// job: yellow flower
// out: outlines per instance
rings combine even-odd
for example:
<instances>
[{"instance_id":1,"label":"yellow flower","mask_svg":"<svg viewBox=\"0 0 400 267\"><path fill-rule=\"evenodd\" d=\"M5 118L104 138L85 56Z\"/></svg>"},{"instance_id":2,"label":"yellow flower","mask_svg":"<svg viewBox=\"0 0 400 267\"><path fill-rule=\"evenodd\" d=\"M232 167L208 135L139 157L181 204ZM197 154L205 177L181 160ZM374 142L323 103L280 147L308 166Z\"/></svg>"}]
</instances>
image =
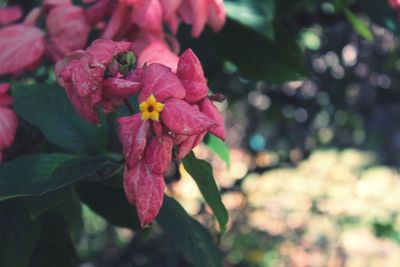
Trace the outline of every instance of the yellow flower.
<instances>
[{"instance_id":1,"label":"yellow flower","mask_svg":"<svg viewBox=\"0 0 400 267\"><path fill-rule=\"evenodd\" d=\"M155 99L154 95L150 95L146 100L140 103L139 108L141 112L141 119L144 120L148 120L159 121L159 115L162 110L163 110L164 106L164 104L157 102L156 97Z\"/></svg>"}]
</instances>

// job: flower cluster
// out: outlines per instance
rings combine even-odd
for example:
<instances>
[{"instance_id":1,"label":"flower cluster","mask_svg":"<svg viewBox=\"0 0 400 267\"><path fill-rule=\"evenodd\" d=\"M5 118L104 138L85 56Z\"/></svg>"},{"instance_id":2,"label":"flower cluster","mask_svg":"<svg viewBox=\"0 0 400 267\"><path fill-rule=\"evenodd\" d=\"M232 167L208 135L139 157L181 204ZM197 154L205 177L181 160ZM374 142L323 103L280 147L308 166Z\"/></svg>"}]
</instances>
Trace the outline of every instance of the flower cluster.
<instances>
[{"instance_id":1,"label":"flower cluster","mask_svg":"<svg viewBox=\"0 0 400 267\"><path fill-rule=\"evenodd\" d=\"M6 94L10 87L10 85L5 83L1 83L0 86L0 163L2 160L2 150L6 149L6 148L10 147L13 142L16 132L18 124L18 118L16 114L12 111L10 107L12 103L12 97Z\"/></svg>"},{"instance_id":2,"label":"flower cluster","mask_svg":"<svg viewBox=\"0 0 400 267\"><path fill-rule=\"evenodd\" d=\"M127 117L118 118L118 131L123 147L123 153L125 160L124 187L129 202L137 206L139 216L142 226L151 222L158 213L162 203L164 192L164 184L163 175L166 171L172 159L173 147L176 146L175 160L180 160L202 141L208 131L222 139L225 138L223 118L208 96L208 88L200 62L193 52L189 49L181 55L176 74L170 68L158 63L151 64L143 69L140 81L141 89L138 97L140 104L140 113Z\"/></svg>"}]
</instances>

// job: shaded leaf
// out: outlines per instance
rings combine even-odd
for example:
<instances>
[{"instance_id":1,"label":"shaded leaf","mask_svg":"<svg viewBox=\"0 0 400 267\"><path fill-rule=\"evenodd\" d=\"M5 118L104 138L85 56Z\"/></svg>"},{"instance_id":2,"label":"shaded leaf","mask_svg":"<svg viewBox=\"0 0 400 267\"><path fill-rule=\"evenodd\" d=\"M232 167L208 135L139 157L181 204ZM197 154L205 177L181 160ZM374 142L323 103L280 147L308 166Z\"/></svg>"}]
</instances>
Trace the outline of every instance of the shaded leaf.
<instances>
[{"instance_id":1,"label":"shaded leaf","mask_svg":"<svg viewBox=\"0 0 400 267\"><path fill-rule=\"evenodd\" d=\"M343 10L343 12L347 19L352 25L354 29L360 36L369 41L372 41L373 39L373 35L369 28L364 23L364 22L359 19L349 8L345 7Z\"/></svg>"},{"instance_id":2,"label":"shaded leaf","mask_svg":"<svg viewBox=\"0 0 400 267\"><path fill-rule=\"evenodd\" d=\"M222 234L225 232L227 221L228 223L228 213L223 203L217 186L214 179L211 165L207 162L196 158L193 152L190 152L182 161L184 166L186 170L192 177L195 181L201 192L205 200L210 207L213 211L219 223Z\"/></svg>"},{"instance_id":3,"label":"shaded leaf","mask_svg":"<svg viewBox=\"0 0 400 267\"><path fill-rule=\"evenodd\" d=\"M197 267L222 267L223 265L218 249L214 243L211 236L201 224L188 215L182 207L172 198L165 196L163 205L157 218L156 219L164 230L187 259Z\"/></svg>"},{"instance_id":4,"label":"shaded leaf","mask_svg":"<svg viewBox=\"0 0 400 267\"><path fill-rule=\"evenodd\" d=\"M71 267L76 266L78 259L75 249L70 237L67 224L61 216L60 216L51 212L43 215L43 226L40 233L40 237L38 241L32 257L31 263L28 267Z\"/></svg>"},{"instance_id":5,"label":"shaded leaf","mask_svg":"<svg viewBox=\"0 0 400 267\"><path fill-rule=\"evenodd\" d=\"M95 212L103 217L108 221L113 224L121 227L125 227L137 231L141 229L136 209L128 202L122 189L121 188L106 186L100 183L88 182L79 183L76 188L78 194L81 200L86 204Z\"/></svg>"},{"instance_id":6,"label":"shaded leaf","mask_svg":"<svg viewBox=\"0 0 400 267\"><path fill-rule=\"evenodd\" d=\"M24 196L40 195L63 187L72 184L101 170L105 162L104 158L84 156L76 156L65 154L31 154L3 164L0 168L0 200L4 200L10 198Z\"/></svg>"},{"instance_id":7,"label":"shaded leaf","mask_svg":"<svg viewBox=\"0 0 400 267\"><path fill-rule=\"evenodd\" d=\"M93 153L101 150L105 147L107 139L107 129L104 125L102 127L90 124L82 119L75 110L69 101L63 89L55 84L13 84L12 91L14 102L13 106L18 115L27 121L38 127L49 142L58 146L72 151L86 153Z\"/></svg>"},{"instance_id":8,"label":"shaded leaf","mask_svg":"<svg viewBox=\"0 0 400 267\"><path fill-rule=\"evenodd\" d=\"M41 227L41 220L31 220L29 212L25 206L21 202L14 200L7 201L0 202L0 266L9 267L25 267L29 264L33 251L38 239Z\"/></svg>"}]
</instances>

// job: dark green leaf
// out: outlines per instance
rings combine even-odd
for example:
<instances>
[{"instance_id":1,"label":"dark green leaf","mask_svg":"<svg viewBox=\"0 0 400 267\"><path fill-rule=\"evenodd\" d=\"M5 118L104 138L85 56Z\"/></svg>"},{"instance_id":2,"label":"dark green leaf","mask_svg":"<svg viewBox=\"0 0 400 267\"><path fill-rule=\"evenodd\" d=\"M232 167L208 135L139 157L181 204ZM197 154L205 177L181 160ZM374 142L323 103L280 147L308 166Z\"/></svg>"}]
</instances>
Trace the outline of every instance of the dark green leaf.
<instances>
[{"instance_id":1,"label":"dark green leaf","mask_svg":"<svg viewBox=\"0 0 400 267\"><path fill-rule=\"evenodd\" d=\"M207 162L196 158L193 152L192 152L183 159L183 164L187 172L192 176L200 190L204 198L213 211L219 223L222 234L225 232L227 221L228 223L228 213L225 207L222 202L221 197L213 176L212 169L211 165Z\"/></svg>"},{"instance_id":2,"label":"dark green leaf","mask_svg":"<svg viewBox=\"0 0 400 267\"><path fill-rule=\"evenodd\" d=\"M296 42L283 27L275 26L275 40L272 41L253 30L235 21L228 19L226 25L220 33L213 36L214 40L221 55L232 62L238 67L240 75L251 80L265 80L270 83L274 83L279 84L287 81L305 78L307 72L305 67L303 54Z\"/></svg>"},{"instance_id":3,"label":"dark green leaf","mask_svg":"<svg viewBox=\"0 0 400 267\"><path fill-rule=\"evenodd\" d=\"M230 158L230 151L228 147L222 140L218 138L213 135L209 134L207 137L207 146L215 153L227 164L228 168L230 168L230 163L231 165Z\"/></svg>"},{"instance_id":4,"label":"dark green leaf","mask_svg":"<svg viewBox=\"0 0 400 267\"><path fill-rule=\"evenodd\" d=\"M177 247L189 261L197 267L223 267L218 249L214 243L210 234L204 229L202 225L188 215L182 207L173 199L165 196L163 205L159 214L156 219L164 230L171 238Z\"/></svg>"},{"instance_id":5,"label":"dark green leaf","mask_svg":"<svg viewBox=\"0 0 400 267\"><path fill-rule=\"evenodd\" d=\"M76 152L89 153L93 153L101 150L105 147L107 138L107 130L105 126L102 127L90 124L83 120L77 113L66 96L64 90L55 84L14 84L12 88L12 92L14 100L14 108L18 115L39 128L48 141L60 147L68 149Z\"/></svg>"},{"instance_id":6,"label":"dark green leaf","mask_svg":"<svg viewBox=\"0 0 400 267\"><path fill-rule=\"evenodd\" d=\"M43 215L43 226L41 231L39 240L38 241L32 257L31 263L28 267L72 267L76 266L78 258L70 237L67 224L62 217L52 212Z\"/></svg>"},{"instance_id":7,"label":"dark green leaf","mask_svg":"<svg viewBox=\"0 0 400 267\"><path fill-rule=\"evenodd\" d=\"M25 156L1 165L0 170L0 200L4 200L10 198L24 196L40 195L50 191L55 190L74 183L84 178L94 174L102 169L107 161L104 158L84 156L76 156L64 154L34 154Z\"/></svg>"},{"instance_id":8,"label":"dark green leaf","mask_svg":"<svg viewBox=\"0 0 400 267\"><path fill-rule=\"evenodd\" d=\"M235 1L229 0L231 1L225 1L225 6L228 17L257 31L272 40L274 39L274 24L273 26L275 15L275 0L245 0Z\"/></svg>"},{"instance_id":9,"label":"dark green leaf","mask_svg":"<svg viewBox=\"0 0 400 267\"><path fill-rule=\"evenodd\" d=\"M25 267L29 264L33 251L38 239L41 227L41 220L31 220L29 212L21 202L13 200L5 201L0 203L0 266L9 267Z\"/></svg>"},{"instance_id":10,"label":"dark green leaf","mask_svg":"<svg viewBox=\"0 0 400 267\"><path fill-rule=\"evenodd\" d=\"M103 217L112 224L123 227L129 228L136 231L140 230L140 225L136 210L127 200L123 191L121 188L105 186L99 183L90 182L79 183L76 189L78 194L82 201L86 204L95 212Z\"/></svg>"}]
</instances>

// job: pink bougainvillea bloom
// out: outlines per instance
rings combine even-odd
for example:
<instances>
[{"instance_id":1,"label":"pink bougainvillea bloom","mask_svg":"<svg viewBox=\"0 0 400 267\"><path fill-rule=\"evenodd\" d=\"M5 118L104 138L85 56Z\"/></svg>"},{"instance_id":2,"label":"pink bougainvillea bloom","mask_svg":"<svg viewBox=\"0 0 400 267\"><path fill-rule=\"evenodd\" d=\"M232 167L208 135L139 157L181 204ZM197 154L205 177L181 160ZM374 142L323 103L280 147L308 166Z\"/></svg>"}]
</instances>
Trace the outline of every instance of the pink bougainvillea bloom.
<instances>
[{"instance_id":1,"label":"pink bougainvillea bloom","mask_svg":"<svg viewBox=\"0 0 400 267\"><path fill-rule=\"evenodd\" d=\"M40 63L45 51L45 45L44 34L41 30L34 26L22 24L7 26L0 29L0 75L7 74L17 74L25 70L28 70L33 68Z\"/></svg>"},{"instance_id":2,"label":"pink bougainvillea bloom","mask_svg":"<svg viewBox=\"0 0 400 267\"><path fill-rule=\"evenodd\" d=\"M69 53L76 50L85 48L88 37L90 31L90 27L84 15L84 11L81 7L70 5L61 5L51 9L48 15L46 21L47 28L50 36L49 45L52 47L50 55L54 61L59 61Z\"/></svg>"},{"instance_id":3,"label":"pink bougainvillea bloom","mask_svg":"<svg viewBox=\"0 0 400 267\"><path fill-rule=\"evenodd\" d=\"M6 149L6 148L10 147L14 140L18 124L18 118L14 111L10 107L12 103L12 97L6 94L9 89L11 85L4 83L0 83L0 163L3 157L2 150Z\"/></svg>"},{"instance_id":4,"label":"pink bougainvillea bloom","mask_svg":"<svg viewBox=\"0 0 400 267\"><path fill-rule=\"evenodd\" d=\"M22 10L20 6L7 6L9 7L0 8L0 26L3 26L9 24L18 20L22 17Z\"/></svg>"},{"instance_id":5,"label":"pink bougainvillea bloom","mask_svg":"<svg viewBox=\"0 0 400 267\"><path fill-rule=\"evenodd\" d=\"M105 75L106 69L116 60L113 58L122 53L127 52L131 45L129 42L116 42L109 40L99 39L94 42L88 47L86 51L79 50L72 53L63 60L57 63L55 69L59 84L64 87L70 100L80 115L90 122L95 123L99 122L97 111L97 107L102 107L105 112L110 112L119 105L118 101L136 93L140 88L140 84L136 82L124 81L119 81L114 79L119 77L110 77L114 80L108 81ZM102 89L105 85L105 90Z\"/></svg>"}]
</instances>

